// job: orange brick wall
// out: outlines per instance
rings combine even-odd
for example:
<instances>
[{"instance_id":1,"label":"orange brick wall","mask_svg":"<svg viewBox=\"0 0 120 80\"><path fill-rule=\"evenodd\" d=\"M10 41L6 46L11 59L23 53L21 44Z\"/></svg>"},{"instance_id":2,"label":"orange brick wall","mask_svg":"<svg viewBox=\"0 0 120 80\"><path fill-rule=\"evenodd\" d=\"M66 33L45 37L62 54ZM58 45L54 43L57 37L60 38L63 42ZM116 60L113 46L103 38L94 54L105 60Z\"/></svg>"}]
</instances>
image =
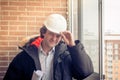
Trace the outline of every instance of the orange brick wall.
<instances>
[{"instance_id":1,"label":"orange brick wall","mask_svg":"<svg viewBox=\"0 0 120 80\"><path fill-rule=\"evenodd\" d=\"M39 29L42 25L42 23L46 16L52 13L59 13L67 17L67 0L0 0L0 80L2 80L3 77L6 71L9 64L15 55L19 52L18 45L19 41L24 37L34 34L38 34L39 33Z\"/></svg>"}]
</instances>

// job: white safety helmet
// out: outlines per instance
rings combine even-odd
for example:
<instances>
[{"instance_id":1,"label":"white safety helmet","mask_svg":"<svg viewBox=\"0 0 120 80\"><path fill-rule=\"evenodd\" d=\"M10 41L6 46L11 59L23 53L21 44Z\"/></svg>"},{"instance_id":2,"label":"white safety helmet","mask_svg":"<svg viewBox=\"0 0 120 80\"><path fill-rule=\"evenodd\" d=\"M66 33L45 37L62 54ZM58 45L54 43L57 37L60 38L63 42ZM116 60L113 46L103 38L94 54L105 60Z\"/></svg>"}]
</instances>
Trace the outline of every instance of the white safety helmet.
<instances>
[{"instance_id":1,"label":"white safety helmet","mask_svg":"<svg viewBox=\"0 0 120 80\"><path fill-rule=\"evenodd\" d=\"M44 24L48 30L52 31L50 32L58 33L58 34L63 31L65 31L67 27L67 23L66 20L62 15L58 14L52 14L48 16L44 23Z\"/></svg>"}]
</instances>

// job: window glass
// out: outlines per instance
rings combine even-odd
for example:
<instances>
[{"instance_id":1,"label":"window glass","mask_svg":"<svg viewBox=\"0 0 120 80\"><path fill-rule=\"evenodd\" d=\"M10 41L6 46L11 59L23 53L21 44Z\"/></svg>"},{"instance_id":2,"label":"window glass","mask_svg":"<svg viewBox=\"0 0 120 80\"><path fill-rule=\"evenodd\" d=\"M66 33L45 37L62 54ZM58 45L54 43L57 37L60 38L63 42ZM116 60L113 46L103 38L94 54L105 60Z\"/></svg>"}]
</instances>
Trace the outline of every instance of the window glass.
<instances>
[{"instance_id":1,"label":"window glass","mask_svg":"<svg viewBox=\"0 0 120 80\"><path fill-rule=\"evenodd\" d=\"M98 36L99 38L98 32L99 34L98 29L98 0L81 0L82 9L81 10L81 19L82 23L81 21L82 37L82 41L84 44L86 49L92 60L94 67L95 72L99 72L99 41Z\"/></svg>"},{"instance_id":2,"label":"window glass","mask_svg":"<svg viewBox=\"0 0 120 80\"><path fill-rule=\"evenodd\" d=\"M119 11L120 7L120 0L103 0L103 20L104 36L104 40L106 45L105 48L105 52L104 59L105 57L104 61L105 59L104 64L104 66L105 70L104 68L105 76L106 76L105 80L120 80L120 76L118 75L120 75L119 71L120 71L120 46L119 47L120 43L120 9ZM108 70L111 65L112 66L111 73L112 71L112 75L109 71L108 73ZM110 65L108 62L108 61L112 62Z\"/></svg>"}]
</instances>

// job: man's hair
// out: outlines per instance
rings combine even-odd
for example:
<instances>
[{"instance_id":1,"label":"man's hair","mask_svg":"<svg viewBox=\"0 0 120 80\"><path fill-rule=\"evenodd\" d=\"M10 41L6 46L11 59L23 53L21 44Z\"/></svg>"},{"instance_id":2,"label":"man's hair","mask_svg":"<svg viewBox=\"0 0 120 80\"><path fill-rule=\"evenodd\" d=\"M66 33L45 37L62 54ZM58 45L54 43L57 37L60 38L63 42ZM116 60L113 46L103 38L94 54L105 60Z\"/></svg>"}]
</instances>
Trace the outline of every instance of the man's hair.
<instances>
[{"instance_id":1,"label":"man's hair","mask_svg":"<svg viewBox=\"0 0 120 80\"><path fill-rule=\"evenodd\" d=\"M44 35L42 34L45 34L47 30L48 29L44 26L40 28L40 34L41 38L44 38Z\"/></svg>"}]
</instances>

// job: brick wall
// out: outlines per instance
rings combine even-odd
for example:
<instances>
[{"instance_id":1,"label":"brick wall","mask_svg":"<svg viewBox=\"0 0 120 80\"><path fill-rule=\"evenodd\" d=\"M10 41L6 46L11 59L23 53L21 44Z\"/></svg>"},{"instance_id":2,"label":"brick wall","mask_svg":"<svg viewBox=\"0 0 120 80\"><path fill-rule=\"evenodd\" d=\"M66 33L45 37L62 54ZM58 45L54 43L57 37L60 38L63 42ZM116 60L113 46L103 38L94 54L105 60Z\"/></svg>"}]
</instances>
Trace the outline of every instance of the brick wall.
<instances>
[{"instance_id":1,"label":"brick wall","mask_svg":"<svg viewBox=\"0 0 120 80\"><path fill-rule=\"evenodd\" d=\"M52 13L59 13L67 17L67 0L0 0L0 80L2 80L3 77L6 71L9 64L15 55L19 52L18 45L19 41L24 37L35 34L39 34L39 29L42 25L42 23L46 16Z\"/></svg>"}]
</instances>

